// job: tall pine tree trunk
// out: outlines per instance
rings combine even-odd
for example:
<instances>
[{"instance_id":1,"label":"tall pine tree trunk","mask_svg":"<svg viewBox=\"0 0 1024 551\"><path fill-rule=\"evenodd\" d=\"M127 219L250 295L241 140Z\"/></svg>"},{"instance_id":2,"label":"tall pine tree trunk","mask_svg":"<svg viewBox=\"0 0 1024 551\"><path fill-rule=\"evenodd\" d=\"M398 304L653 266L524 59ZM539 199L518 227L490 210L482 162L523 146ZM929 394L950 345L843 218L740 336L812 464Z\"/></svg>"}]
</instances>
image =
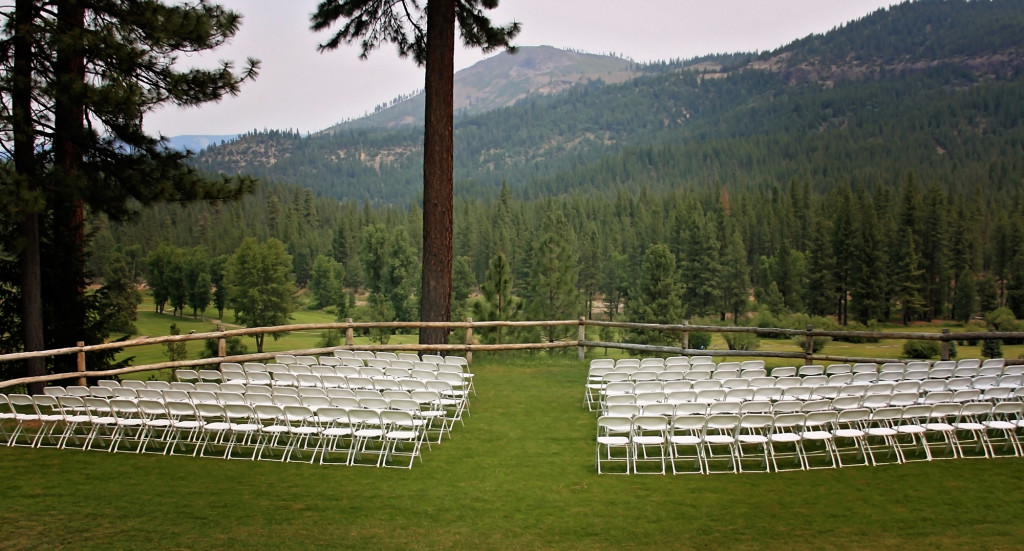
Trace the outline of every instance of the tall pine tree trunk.
<instances>
[{"instance_id":1,"label":"tall pine tree trunk","mask_svg":"<svg viewBox=\"0 0 1024 551\"><path fill-rule=\"evenodd\" d=\"M420 320L426 322L450 322L453 226L453 93L455 26L455 0L430 0L427 7L427 42L425 88L423 259ZM420 331L420 344L447 344L448 330L443 328L425 328Z\"/></svg>"},{"instance_id":2,"label":"tall pine tree trunk","mask_svg":"<svg viewBox=\"0 0 1024 551\"><path fill-rule=\"evenodd\" d=\"M65 39L57 43L56 54L55 134L53 143L54 163L57 175L50 193L55 226L60 230L53 232L51 247L59 261L59 267L47 265L49 300L59 306L60 315L47 324L51 345L58 347L73 346L76 341L85 340L86 313L82 299L86 284L85 263L84 209L81 197L81 170L82 156L80 144L84 130L84 101L82 94L85 84L85 72L83 47L81 35L85 22L85 11L79 0L63 0L58 7L58 30ZM58 362L55 368L59 371L73 369L72 365Z\"/></svg>"},{"instance_id":3,"label":"tall pine tree trunk","mask_svg":"<svg viewBox=\"0 0 1024 551\"><path fill-rule=\"evenodd\" d=\"M40 192L39 181L40 177L34 152L35 136L32 118L33 37L32 32L36 8L32 0L17 0L15 7L15 27L13 39L14 57L12 92L13 138L15 148L13 157L16 175L21 179L20 185L26 186L30 196ZM38 205L24 205L21 214L19 260L21 269L23 345L26 352L45 350L43 327L39 221ZM34 358L26 361L28 377L44 375L46 370L44 358ZM28 393L42 393L43 383L28 384Z\"/></svg>"}]
</instances>

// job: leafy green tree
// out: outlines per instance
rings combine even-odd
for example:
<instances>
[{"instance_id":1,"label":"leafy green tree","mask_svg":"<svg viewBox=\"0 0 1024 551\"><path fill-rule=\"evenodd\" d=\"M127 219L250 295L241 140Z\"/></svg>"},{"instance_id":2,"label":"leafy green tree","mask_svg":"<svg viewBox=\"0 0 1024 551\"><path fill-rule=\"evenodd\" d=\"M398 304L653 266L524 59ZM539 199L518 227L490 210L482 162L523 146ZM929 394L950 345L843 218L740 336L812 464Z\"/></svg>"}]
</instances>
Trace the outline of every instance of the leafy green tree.
<instances>
[{"instance_id":1,"label":"leafy green tree","mask_svg":"<svg viewBox=\"0 0 1024 551\"><path fill-rule=\"evenodd\" d=\"M254 60L238 75L227 61L217 69L180 70L176 62L179 52L198 52L214 48L236 34L241 16L210 3L167 5L157 0L80 0L44 1L18 0L6 15L1 37L8 46L0 49L0 94L6 107L0 114L3 149L12 153L15 178L0 180L0 199L17 222L23 306L24 349L41 350L47 341L64 346L82 338L93 316L86 296L85 213L103 213L120 219L137 207L161 200L218 199L236 197L252 183L210 182L185 165L186 155L160 146L142 127L145 114L163 104L197 105L238 92L241 82L255 75L257 64ZM43 319L44 274L47 303L62 305L55 318ZM28 361L29 375L41 375L46 368L41 360ZM50 327L48 339L44 339L44 324Z\"/></svg>"},{"instance_id":2,"label":"leafy green tree","mask_svg":"<svg viewBox=\"0 0 1024 551\"><path fill-rule=\"evenodd\" d=\"M630 321L640 323L678 324L683 321L684 312L681 297L681 286L679 282L675 256L671 252L666 244L656 244L649 247L643 259L639 276L626 304L626 315ZM646 331L633 334L630 338L633 342L656 344L671 344L677 336L670 333L658 333Z\"/></svg>"},{"instance_id":3,"label":"leafy green tree","mask_svg":"<svg viewBox=\"0 0 1024 551\"><path fill-rule=\"evenodd\" d=\"M106 280L100 291L103 298L103 303L105 307L107 328L113 333L132 334L136 332L135 323L137 316L137 310L142 298L125 259L120 253L115 251L108 258L108 263L105 271L107 275Z\"/></svg>"},{"instance_id":4,"label":"leafy green tree","mask_svg":"<svg viewBox=\"0 0 1024 551\"><path fill-rule=\"evenodd\" d=\"M295 289L291 269L291 259L282 243L274 238L261 242L249 237L244 241L228 262L225 280L228 288L229 303L234 307L236 320L248 327L264 327L282 325L290 319L294 304ZM263 352L264 334L254 335L257 352ZM281 335L274 333L273 337L277 339Z\"/></svg>"},{"instance_id":5,"label":"leafy green tree","mask_svg":"<svg viewBox=\"0 0 1024 551\"><path fill-rule=\"evenodd\" d=\"M226 255L221 255L212 259L210 263L210 279L213 286L212 301L214 306L218 312L218 319L223 319L224 315L224 311L227 305L228 290L225 280L225 272L227 263L230 258Z\"/></svg>"},{"instance_id":6,"label":"leafy green tree","mask_svg":"<svg viewBox=\"0 0 1024 551\"><path fill-rule=\"evenodd\" d=\"M465 46L482 48L486 52L501 48L512 50L511 41L521 30L518 22L502 27L493 26L483 10L496 8L499 0L431 0L429 10L416 3L384 3L374 0L322 0L312 16L312 28L316 31L327 30L340 19L346 21L329 41L320 46L321 51L335 49L343 43L361 40L362 58L385 41L395 43L401 56L412 54L416 64L425 66L425 119L423 177L423 239L420 320L427 322L450 322L453 249L453 96L455 28L458 23ZM442 328L420 330L420 344L441 344L447 342L448 331Z\"/></svg>"},{"instance_id":7,"label":"leafy green tree","mask_svg":"<svg viewBox=\"0 0 1024 551\"><path fill-rule=\"evenodd\" d=\"M475 302L473 306L473 319L479 321L513 321L518 319L522 304L521 300L513 295L513 277L511 269L504 254L499 251L491 260L484 281L481 285L481 299ZM502 344L502 327L496 327L492 329L481 329L478 334L486 342Z\"/></svg>"},{"instance_id":8,"label":"leafy green tree","mask_svg":"<svg viewBox=\"0 0 1024 551\"><path fill-rule=\"evenodd\" d=\"M188 292L190 287L187 278L187 250L177 247L172 249L173 255L164 275L165 282L168 287L168 301L172 309L172 314L175 316L184 315L184 309L188 300Z\"/></svg>"},{"instance_id":9,"label":"leafy green tree","mask_svg":"<svg viewBox=\"0 0 1024 551\"><path fill-rule=\"evenodd\" d=\"M161 244L146 256L147 273L147 283L151 291L154 300L156 313L163 313L166 304L170 298L171 288L173 284L170 273L173 269L172 265L175 261L176 249L166 244Z\"/></svg>"},{"instance_id":10,"label":"leafy green tree","mask_svg":"<svg viewBox=\"0 0 1024 551\"><path fill-rule=\"evenodd\" d=\"M312 277L309 283L309 289L313 296L315 309L321 309L338 304L343 300L347 301L342 284L344 277L344 267L332 258L321 254L314 260L312 271Z\"/></svg>"},{"instance_id":11,"label":"leafy green tree","mask_svg":"<svg viewBox=\"0 0 1024 551\"><path fill-rule=\"evenodd\" d=\"M572 319L580 313L580 292L578 286L579 263L575 236L565 217L560 213L549 213L546 217L540 238L535 245L530 284L525 306L526 315L533 320L557 320ZM546 337L551 341L565 337L570 328L553 328L546 328Z\"/></svg>"},{"instance_id":12,"label":"leafy green tree","mask_svg":"<svg viewBox=\"0 0 1024 551\"><path fill-rule=\"evenodd\" d=\"M204 246L198 246L183 252L185 256L184 269L184 281L186 297L186 304L193 309L193 319L201 312L205 321L205 311L212 299L212 280L209 256Z\"/></svg>"}]
</instances>

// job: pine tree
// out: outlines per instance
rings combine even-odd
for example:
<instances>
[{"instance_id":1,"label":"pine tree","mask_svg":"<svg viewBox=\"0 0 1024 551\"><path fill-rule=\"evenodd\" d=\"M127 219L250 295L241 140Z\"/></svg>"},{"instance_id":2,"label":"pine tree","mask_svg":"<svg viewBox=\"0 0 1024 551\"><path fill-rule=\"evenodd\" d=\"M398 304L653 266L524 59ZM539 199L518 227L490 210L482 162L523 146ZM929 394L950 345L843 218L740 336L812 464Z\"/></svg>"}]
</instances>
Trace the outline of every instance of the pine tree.
<instances>
[{"instance_id":1,"label":"pine tree","mask_svg":"<svg viewBox=\"0 0 1024 551\"><path fill-rule=\"evenodd\" d=\"M838 261L834 255L830 238L832 229L828 221L816 216L812 226L807 254L807 285L804 300L808 313L812 316L826 316L836 313L836 306L839 302L836 295L836 283L834 278Z\"/></svg>"},{"instance_id":2,"label":"pine tree","mask_svg":"<svg viewBox=\"0 0 1024 551\"><path fill-rule=\"evenodd\" d=\"M626 313L630 322L647 323L677 324L683 322L684 310L681 298L681 286L679 281L675 257L666 244L655 244L648 248L643 260L639 276L626 304ZM657 344L671 344L677 336L669 333L658 333L645 331L632 334L630 338L634 342Z\"/></svg>"},{"instance_id":3,"label":"pine tree","mask_svg":"<svg viewBox=\"0 0 1024 551\"><path fill-rule=\"evenodd\" d=\"M135 323L137 316L137 310L142 298L136 283L133 279L125 259L120 253L115 251L109 256L106 271L106 280L100 292L103 298L104 310L106 314L106 326L111 332L131 335L136 332Z\"/></svg>"},{"instance_id":4,"label":"pine tree","mask_svg":"<svg viewBox=\"0 0 1024 551\"><path fill-rule=\"evenodd\" d=\"M746 258L746 253L739 230L734 230L729 236L722 253L722 260L723 266L721 282L722 311L721 313L723 321L727 312L732 314L734 324L739 324L740 315L746 313L749 300L750 289L749 270Z\"/></svg>"},{"instance_id":5,"label":"pine tree","mask_svg":"<svg viewBox=\"0 0 1024 551\"><path fill-rule=\"evenodd\" d=\"M465 45L482 48L486 52L501 48L514 51L511 42L521 29L517 22L501 28L492 25L483 10L497 8L498 0L432 0L421 9L418 3L383 3L371 0L322 0L312 16L312 28L316 31L327 30L340 19L345 22L329 41L320 46L321 51L336 49L342 44L360 40L363 58L384 42L395 43L401 56L412 54L416 64L425 66L425 118L423 188L423 239L420 320L426 322L450 322L453 249L453 96L455 28L458 24ZM420 330L420 344L441 344L447 342L448 331L441 327Z\"/></svg>"},{"instance_id":6,"label":"pine tree","mask_svg":"<svg viewBox=\"0 0 1024 551\"><path fill-rule=\"evenodd\" d=\"M187 342L183 341L166 342L165 354L171 362L185 360L187 357ZM171 324L169 328L169 335L176 336L182 333L176 324Z\"/></svg>"},{"instance_id":7,"label":"pine tree","mask_svg":"<svg viewBox=\"0 0 1024 551\"><path fill-rule=\"evenodd\" d=\"M578 284L579 262L575 235L562 213L552 213L546 216L541 235L534 248L533 262L528 294L525 307L526 315L532 320L557 320L574 319L580 312L580 294ZM553 341L566 336L568 330L564 328L546 328L548 341Z\"/></svg>"},{"instance_id":8,"label":"pine tree","mask_svg":"<svg viewBox=\"0 0 1024 551\"><path fill-rule=\"evenodd\" d=\"M237 92L242 81L255 76L257 61L236 75L228 62L214 70L180 70L176 64L178 52L211 50L235 34L241 17L210 3L168 6L157 0L17 0L13 16L1 31L13 46L0 49L0 93L11 108L0 113L4 151L12 151L16 178L0 180L0 198L7 212L16 213L22 288L24 349L39 350L47 343L64 347L88 335L87 343L104 337L88 328L96 316L86 295L84 213L102 213L122 219L139 206L166 199L176 200L232 198L251 188L251 181L208 181L185 164L186 155L164 148L142 129L144 115L162 104L197 105ZM45 287L46 304L60 304L60 311L45 317L42 297ZM40 360L28 364L29 375L41 375L46 367ZM32 385L31 392L41 391L41 385Z\"/></svg>"},{"instance_id":9,"label":"pine tree","mask_svg":"<svg viewBox=\"0 0 1024 551\"><path fill-rule=\"evenodd\" d=\"M925 310L926 302L922 294L923 286L921 282L925 271L920 267L921 259L915 250L913 237L907 230L900 242L902 253L893 278L896 285L894 299L900 306L902 321L905 325L909 325L910 321L918 318Z\"/></svg>"},{"instance_id":10,"label":"pine tree","mask_svg":"<svg viewBox=\"0 0 1024 551\"><path fill-rule=\"evenodd\" d=\"M510 267L503 253L499 252L491 259L484 281L481 285L481 298L473 304L473 319L480 321L513 321L519 318L522 304L521 300L513 294L513 279ZM503 331L501 327L496 327L492 329L480 329L480 337L487 342L502 344L503 340Z\"/></svg>"},{"instance_id":11,"label":"pine tree","mask_svg":"<svg viewBox=\"0 0 1024 551\"><path fill-rule=\"evenodd\" d=\"M953 305L953 315L955 319L963 323L967 323L978 309L978 297L976 281L972 273L968 270L964 269L957 278L956 283Z\"/></svg>"}]
</instances>

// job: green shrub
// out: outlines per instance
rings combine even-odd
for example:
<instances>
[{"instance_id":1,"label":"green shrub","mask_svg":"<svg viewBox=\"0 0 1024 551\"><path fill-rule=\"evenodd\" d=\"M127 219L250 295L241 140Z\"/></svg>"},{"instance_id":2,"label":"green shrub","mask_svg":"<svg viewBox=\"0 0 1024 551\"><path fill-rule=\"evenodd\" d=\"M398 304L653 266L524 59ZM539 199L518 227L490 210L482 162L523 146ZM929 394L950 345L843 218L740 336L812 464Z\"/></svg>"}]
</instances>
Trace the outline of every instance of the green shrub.
<instances>
[{"instance_id":1,"label":"green shrub","mask_svg":"<svg viewBox=\"0 0 1024 551\"><path fill-rule=\"evenodd\" d=\"M825 336L816 336L812 338L812 348L811 353L816 353L820 352L831 342L832 338ZM806 342L806 337L801 336L793 337L793 342L799 349L804 350Z\"/></svg>"},{"instance_id":2,"label":"green shrub","mask_svg":"<svg viewBox=\"0 0 1024 551\"><path fill-rule=\"evenodd\" d=\"M712 336L710 332L691 331L689 334L689 349L699 349L703 350L709 348L711 344Z\"/></svg>"},{"instance_id":3,"label":"green shrub","mask_svg":"<svg viewBox=\"0 0 1024 551\"><path fill-rule=\"evenodd\" d=\"M752 333L724 333L724 337L728 345L730 350L759 350L759 341L756 335Z\"/></svg>"},{"instance_id":4,"label":"green shrub","mask_svg":"<svg viewBox=\"0 0 1024 551\"><path fill-rule=\"evenodd\" d=\"M908 340L903 347L903 358L924 359L938 357L941 352L941 347L939 341L923 340Z\"/></svg>"},{"instance_id":5,"label":"green shrub","mask_svg":"<svg viewBox=\"0 0 1024 551\"><path fill-rule=\"evenodd\" d=\"M342 341L342 332L337 329L328 329L321 333L321 336L317 343L316 347L319 348L335 347L341 345Z\"/></svg>"},{"instance_id":6,"label":"green shrub","mask_svg":"<svg viewBox=\"0 0 1024 551\"><path fill-rule=\"evenodd\" d=\"M1003 307L992 311L985 315L985 319L989 326L997 331L1008 332L1020 331L1023 324L1019 323L1011 309ZM1005 339L1004 343L1010 345L1024 344L1024 340L1020 339Z\"/></svg>"},{"instance_id":7,"label":"green shrub","mask_svg":"<svg viewBox=\"0 0 1024 551\"><path fill-rule=\"evenodd\" d=\"M981 349L981 356L988 358L1003 358L1002 344L1002 340L996 339L988 339L983 342Z\"/></svg>"},{"instance_id":8,"label":"green shrub","mask_svg":"<svg viewBox=\"0 0 1024 551\"><path fill-rule=\"evenodd\" d=\"M875 337L859 336L853 337L836 337L835 340L841 342L847 342L855 344L876 343L880 341L880 339ZM841 329L851 331L876 331L878 330L876 322L872 321L867 326L858 322L852 322Z\"/></svg>"},{"instance_id":9,"label":"green shrub","mask_svg":"<svg viewBox=\"0 0 1024 551\"><path fill-rule=\"evenodd\" d=\"M765 310L758 313L751 322L752 326L760 328L779 328L782 326L782 322L770 312ZM785 337L784 335L773 333L763 333L760 337L772 339Z\"/></svg>"},{"instance_id":10,"label":"green shrub","mask_svg":"<svg viewBox=\"0 0 1024 551\"><path fill-rule=\"evenodd\" d=\"M983 322L979 320L971 320L965 324L964 329L965 332L983 332L987 330L987 325ZM964 339L960 340L960 345L973 346L977 346L979 343L979 339Z\"/></svg>"},{"instance_id":11,"label":"green shrub","mask_svg":"<svg viewBox=\"0 0 1024 551\"><path fill-rule=\"evenodd\" d=\"M244 355L248 352L248 348L244 343L241 337L235 336L226 338L225 347L225 352L226 356ZM218 353L218 339L205 339L203 349L200 353L202 358L208 358L217 357Z\"/></svg>"}]
</instances>

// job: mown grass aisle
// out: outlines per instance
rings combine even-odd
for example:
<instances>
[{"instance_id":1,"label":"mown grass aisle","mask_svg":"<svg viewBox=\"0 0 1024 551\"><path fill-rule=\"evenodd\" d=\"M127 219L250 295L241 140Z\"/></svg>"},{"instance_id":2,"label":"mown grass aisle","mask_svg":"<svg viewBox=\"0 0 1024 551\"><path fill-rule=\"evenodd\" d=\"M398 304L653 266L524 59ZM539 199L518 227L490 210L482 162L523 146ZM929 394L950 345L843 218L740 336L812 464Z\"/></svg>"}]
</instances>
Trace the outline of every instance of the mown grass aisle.
<instances>
[{"instance_id":1,"label":"mown grass aisle","mask_svg":"<svg viewBox=\"0 0 1024 551\"><path fill-rule=\"evenodd\" d=\"M585 368L573 360L502 356L478 358L473 366L478 391L464 425L455 427L452 438L423 451L423 462L408 470L221 460L44 449L0 448L0 465L6 477L0 488L0 547L7 549L157 549L655 549L905 549L1020 548L1024 543L1024 459L964 460L806 472L701 476L596 476L593 462L596 415L581 407Z\"/></svg>"}]
</instances>

